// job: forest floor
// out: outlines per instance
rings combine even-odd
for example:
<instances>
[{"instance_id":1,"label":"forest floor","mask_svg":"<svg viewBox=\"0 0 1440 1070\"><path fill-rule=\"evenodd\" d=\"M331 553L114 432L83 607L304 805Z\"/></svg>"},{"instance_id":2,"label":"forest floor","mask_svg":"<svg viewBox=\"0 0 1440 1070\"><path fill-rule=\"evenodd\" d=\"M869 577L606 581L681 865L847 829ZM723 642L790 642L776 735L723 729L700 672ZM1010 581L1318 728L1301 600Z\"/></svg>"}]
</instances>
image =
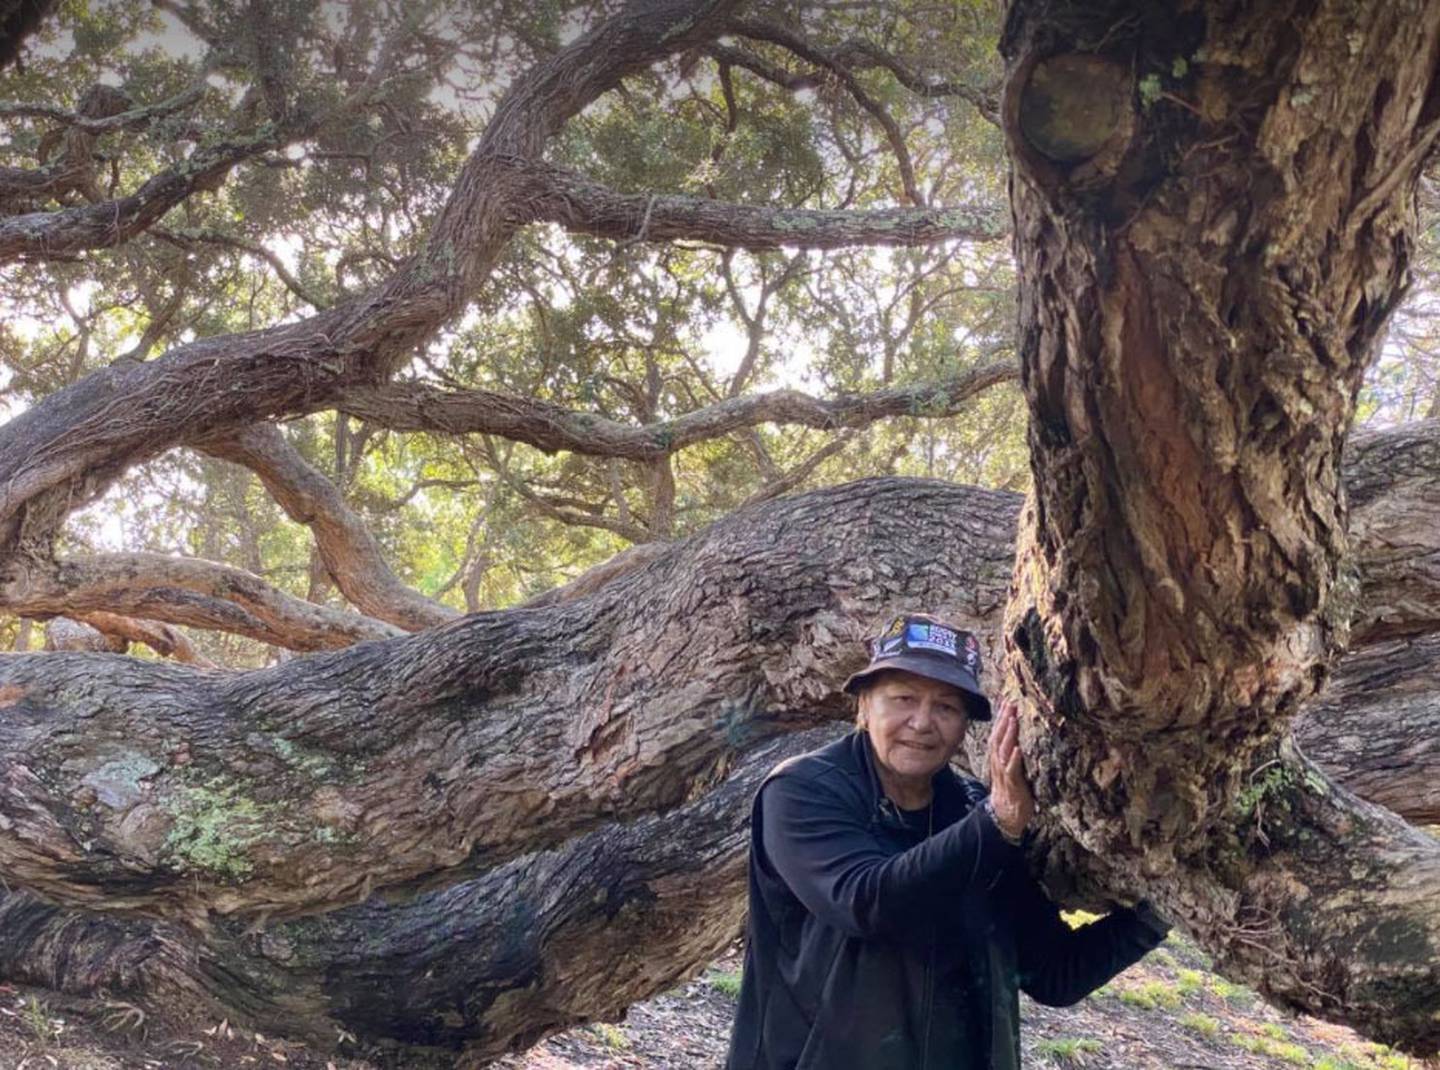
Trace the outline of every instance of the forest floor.
<instances>
[{"instance_id":1,"label":"forest floor","mask_svg":"<svg viewBox=\"0 0 1440 1070\"><path fill-rule=\"evenodd\" d=\"M1365 1041L1347 1029L1273 1010L1248 990L1209 972L1206 957L1185 938L1173 934L1163 947L1075 1007L1057 1010L1022 1000L1024 1064L1030 1070L1258 1070L1303 1067L1313 1070L1424 1070L1429 1065ZM248 1070L375 1070L407 1065L322 1052L248 1032L225 1022L196 1023L188 1031L141 1020L122 1003L67 998L42 990L0 983L0 1070ZM717 1070L722 1065L739 983L739 957L736 953L715 963L702 977L630 1009L622 1022L587 1025L556 1035L531 1049L491 1065L497 1070Z\"/></svg>"}]
</instances>

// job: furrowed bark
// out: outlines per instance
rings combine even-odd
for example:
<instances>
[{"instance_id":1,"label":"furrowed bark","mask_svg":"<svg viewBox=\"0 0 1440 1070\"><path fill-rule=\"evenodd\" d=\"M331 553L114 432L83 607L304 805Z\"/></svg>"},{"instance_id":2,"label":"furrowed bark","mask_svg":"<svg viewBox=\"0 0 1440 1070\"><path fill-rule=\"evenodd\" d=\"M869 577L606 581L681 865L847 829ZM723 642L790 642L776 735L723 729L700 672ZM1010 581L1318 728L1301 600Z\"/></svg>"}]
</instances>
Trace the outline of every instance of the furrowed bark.
<instances>
[{"instance_id":1,"label":"furrowed bark","mask_svg":"<svg viewBox=\"0 0 1440 1070\"><path fill-rule=\"evenodd\" d=\"M333 481L308 463L275 426L256 425L235 433L195 443L208 454L242 465L254 472L291 519L308 526L314 535L317 549L326 568L345 597L365 614L412 632L456 619L460 613L407 587L394 575L364 521L351 510Z\"/></svg>"},{"instance_id":2,"label":"furrowed bark","mask_svg":"<svg viewBox=\"0 0 1440 1070\"><path fill-rule=\"evenodd\" d=\"M1201 2L1175 13L1124 2L1064 10L1024 0L1013 5L1003 47L1009 67L1003 119L1014 163L1012 194L1020 275L1022 381L1030 407L1035 498L1021 523L1013 594L1006 616L1007 671L1027 700L1025 752L1058 849L1083 848L1098 888L1152 892L1209 947L1281 1001L1343 1019L1346 981L1329 966L1351 921L1324 914L1338 905L1319 867L1292 870L1291 898L1316 912L1308 928L1288 927L1277 959L1246 954L1241 936L1249 886L1244 866L1217 873L1213 862L1256 761L1322 683L1330 657L1346 644L1357 591L1349 573L1340 459L1361 379L1404 287L1419 170L1440 132L1440 2L1401 9L1327 2L1244 8ZM1409 953L1365 964L1376 980L1356 1020L1381 1037L1421 1051L1440 1047L1440 976L1412 972ZM1396 849L1386 835L1358 842L1355 865L1384 870L1403 853L1424 869L1421 847ZM1395 915L1434 963L1433 926ZM1416 986L1395 1000L1393 1021L1384 1021L1382 992L1404 975ZM1358 890L1348 910L1387 912L1385 897ZM1077 51L1074 41L1101 42L1102 53Z\"/></svg>"},{"instance_id":3,"label":"furrowed bark","mask_svg":"<svg viewBox=\"0 0 1440 1070\"><path fill-rule=\"evenodd\" d=\"M1440 633L1384 641L1349 652L1342 660L1324 691L1306 706L1295 727L1296 741L1302 751L1345 789L1366 800L1387 808L1416 825L1440 825Z\"/></svg>"},{"instance_id":4,"label":"furrowed bark","mask_svg":"<svg viewBox=\"0 0 1440 1070\"><path fill-rule=\"evenodd\" d=\"M615 1017L628 1005L672 984L721 952L742 930L749 803L762 775L785 757L823 744L845 728L829 724L760 744L742 755L733 770L702 796L669 812L597 829L551 850L528 853L473 879L393 905L377 897L318 918L294 919L255 930L246 922L217 919L199 942L192 931L174 923L131 920L61 909L21 892L0 892L0 976L70 991L107 992L149 1004L197 1004L270 1033L304 1036L325 1047L334 1046L338 1028L390 1051L390 1058L408 1067L428 1049L464 1053L463 1065L475 1066L580 1021Z\"/></svg>"}]
</instances>

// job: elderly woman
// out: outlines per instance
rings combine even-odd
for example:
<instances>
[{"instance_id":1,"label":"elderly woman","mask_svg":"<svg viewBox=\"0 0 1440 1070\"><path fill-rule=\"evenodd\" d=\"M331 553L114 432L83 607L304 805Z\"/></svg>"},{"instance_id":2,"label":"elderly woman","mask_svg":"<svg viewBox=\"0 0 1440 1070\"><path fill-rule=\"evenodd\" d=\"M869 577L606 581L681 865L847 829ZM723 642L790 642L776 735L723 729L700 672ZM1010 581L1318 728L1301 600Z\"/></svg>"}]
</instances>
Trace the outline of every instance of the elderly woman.
<instances>
[{"instance_id":1,"label":"elderly woman","mask_svg":"<svg viewBox=\"0 0 1440 1070\"><path fill-rule=\"evenodd\" d=\"M1011 1070L1019 1066L1018 990L1050 1006L1073 1004L1162 941L1167 927L1144 904L1072 931L1028 873L1020 843L1035 806L1023 769L1014 706L1004 705L989 737L990 790L950 768L970 720L990 720L991 707L981 689L979 648L973 636L926 615L896 618L870 645L871 662L844 686L858 697L858 730L832 744L783 763L769 774L754 800L749 878L749 921L744 975L727 1070Z\"/></svg>"}]
</instances>

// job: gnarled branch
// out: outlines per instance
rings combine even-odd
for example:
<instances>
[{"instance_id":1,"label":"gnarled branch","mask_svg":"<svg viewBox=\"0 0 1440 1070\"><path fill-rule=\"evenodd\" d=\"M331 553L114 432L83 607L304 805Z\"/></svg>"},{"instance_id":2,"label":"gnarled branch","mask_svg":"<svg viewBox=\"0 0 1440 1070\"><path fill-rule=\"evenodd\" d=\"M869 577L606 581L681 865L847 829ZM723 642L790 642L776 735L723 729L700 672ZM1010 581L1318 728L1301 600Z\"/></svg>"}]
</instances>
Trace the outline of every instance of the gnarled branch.
<instances>
[{"instance_id":1,"label":"gnarled branch","mask_svg":"<svg viewBox=\"0 0 1440 1070\"><path fill-rule=\"evenodd\" d=\"M256 425L240 431L198 440L195 444L206 453L240 464L253 471L291 519L310 527L324 565L344 596L365 614L412 632L454 620L460 613L407 587L394 575L364 521L352 511L333 482L305 460L275 426Z\"/></svg>"}]
</instances>

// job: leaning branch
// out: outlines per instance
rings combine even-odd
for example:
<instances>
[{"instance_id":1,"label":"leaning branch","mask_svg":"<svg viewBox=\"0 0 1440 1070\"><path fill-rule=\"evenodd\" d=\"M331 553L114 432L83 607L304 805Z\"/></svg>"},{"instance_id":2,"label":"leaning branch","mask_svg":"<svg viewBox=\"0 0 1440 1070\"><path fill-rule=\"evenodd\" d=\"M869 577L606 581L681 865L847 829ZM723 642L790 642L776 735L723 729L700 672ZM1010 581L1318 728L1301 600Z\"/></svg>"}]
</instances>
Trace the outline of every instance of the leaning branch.
<instances>
[{"instance_id":1,"label":"leaning branch","mask_svg":"<svg viewBox=\"0 0 1440 1070\"><path fill-rule=\"evenodd\" d=\"M692 445L761 424L790 424L825 430L862 427L893 416L951 417L983 390L1019 378L1016 364L1000 361L945 379L889 388L870 393L819 399L790 389L722 400L670 420L639 426L590 413L573 411L533 398L479 390L445 391L425 383L411 382L345 389L334 402L338 410L392 430L452 434L491 434L531 445L547 452L563 450L581 454L653 461Z\"/></svg>"},{"instance_id":2,"label":"leaning branch","mask_svg":"<svg viewBox=\"0 0 1440 1070\"><path fill-rule=\"evenodd\" d=\"M211 455L240 464L254 472L274 499L293 520L310 528L323 563L343 595L364 613L412 632L454 620L460 613L404 585L394 574L364 521L351 510L334 482L310 464L273 425L256 425L241 431L197 441L194 445Z\"/></svg>"},{"instance_id":3,"label":"leaning branch","mask_svg":"<svg viewBox=\"0 0 1440 1070\"><path fill-rule=\"evenodd\" d=\"M38 618L61 616L83 619L94 613L108 613L247 636L262 642L298 651L333 649L368 639L390 638L402 634L398 628L371 618L306 602L276 589L250 572L208 561L149 553L116 553L53 562L15 559L0 580L0 603L8 612Z\"/></svg>"},{"instance_id":4,"label":"leaning branch","mask_svg":"<svg viewBox=\"0 0 1440 1070\"><path fill-rule=\"evenodd\" d=\"M134 194L111 201L50 212L32 212L0 219L0 265L23 258L34 259L69 256L83 251L111 247L130 240L196 191L215 188L233 166L249 158L278 147L294 136L280 133L277 128L267 127L259 134L199 149L184 161L149 178Z\"/></svg>"}]
</instances>

